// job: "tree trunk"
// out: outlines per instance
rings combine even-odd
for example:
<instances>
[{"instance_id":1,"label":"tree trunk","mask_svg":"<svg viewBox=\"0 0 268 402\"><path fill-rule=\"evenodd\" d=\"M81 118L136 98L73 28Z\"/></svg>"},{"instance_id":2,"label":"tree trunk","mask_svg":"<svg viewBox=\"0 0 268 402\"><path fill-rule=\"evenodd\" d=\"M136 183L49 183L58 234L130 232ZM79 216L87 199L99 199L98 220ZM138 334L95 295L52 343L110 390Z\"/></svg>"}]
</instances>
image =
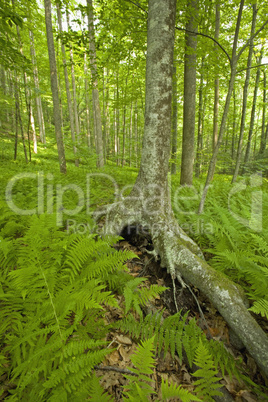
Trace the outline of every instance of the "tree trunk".
<instances>
[{"instance_id":1,"label":"tree trunk","mask_svg":"<svg viewBox=\"0 0 268 402\"><path fill-rule=\"evenodd\" d=\"M61 124L60 106L59 102L58 85L57 73L55 52L53 35L51 13L51 4L50 0L44 0L46 25L47 41L49 58L50 70L51 89L52 93L53 101L53 112L54 118L55 132L57 144L58 155L61 173L66 173L66 164L64 147L62 135Z\"/></svg>"},{"instance_id":2,"label":"tree trunk","mask_svg":"<svg viewBox=\"0 0 268 402\"><path fill-rule=\"evenodd\" d=\"M205 186L201 198L199 206L198 213L201 214L203 210L207 193L208 191L209 185L213 177L215 169L218 154L223 137L224 133L229 110L230 103L234 86L237 64L238 57L236 53L238 41L238 38L242 16L242 12L244 4L244 0L241 0L237 19L235 35L233 43L232 55L231 64L231 72L229 84L222 119L217 143L213 152L208 171Z\"/></svg>"},{"instance_id":3,"label":"tree trunk","mask_svg":"<svg viewBox=\"0 0 268 402\"><path fill-rule=\"evenodd\" d=\"M79 143L80 133L80 129L78 113L77 98L76 91L75 72L74 68L73 51L71 43L70 45L70 50L71 70L72 85L73 103L73 107L75 124L76 132L76 138L78 143ZM66 6L66 16L68 31L70 31L70 27L69 14Z\"/></svg>"},{"instance_id":4,"label":"tree trunk","mask_svg":"<svg viewBox=\"0 0 268 402\"><path fill-rule=\"evenodd\" d=\"M46 144L45 127L43 114L42 103L40 95L36 95L35 99L36 99L37 116L39 129L41 143ZM38 94L39 90L39 82L37 66L36 57L35 47L34 40L34 36L32 31L29 31L30 43L31 49L31 53L33 68L34 81L35 85L35 89Z\"/></svg>"},{"instance_id":5,"label":"tree trunk","mask_svg":"<svg viewBox=\"0 0 268 402\"><path fill-rule=\"evenodd\" d=\"M69 114L70 125L72 142L73 142L73 150L75 157L75 165L77 166L79 165L79 161L76 157L77 150L76 145L76 139L74 121L74 116L71 98L70 87L68 73L66 58L65 46L62 40L61 39L61 44L62 60L64 69L65 85L66 90L67 102ZM62 24L62 17L59 3L56 4L57 10L57 14L59 30L59 31L61 35L63 31Z\"/></svg>"},{"instance_id":6,"label":"tree trunk","mask_svg":"<svg viewBox=\"0 0 268 402\"><path fill-rule=\"evenodd\" d=\"M131 98L130 116L130 120L129 133L129 166L131 166L132 150L132 145L133 129L133 103Z\"/></svg>"},{"instance_id":7,"label":"tree trunk","mask_svg":"<svg viewBox=\"0 0 268 402\"><path fill-rule=\"evenodd\" d=\"M201 168L201 156L203 145L203 123L204 119L203 100L203 93L204 79L203 72L204 62L204 58L202 58L201 67L201 74L200 78L199 95L198 116L198 133L197 144L196 159L195 170L195 174L197 178L200 176Z\"/></svg>"},{"instance_id":8,"label":"tree trunk","mask_svg":"<svg viewBox=\"0 0 268 402\"><path fill-rule=\"evenodd\" d=\"M193 175L194 158L195 126L195 111L196 89L196 56L197 36L193 32L197 32L197 24L198 0L188 0L187 6L191 11L188 22L186 24L186 31L185 36L186 42L184 66L184 94L183 117L183 133L182 146L181 169L180 185L192 185Z\"/></svg>"},{"instance_id":9,"label":"tree trunk","mask_svg":"<svg viewBox=\"0 0 268 402\"><path fill-rule=\"evenodd\" d=\"M255 118L256 105L258 92L259 83L260 75L260 68L257 69L256 78L254 92L253 100L252 104L251 117L249 131L248 137L247 144L244 161L244 168L247 163L248 163L250 154L251 142L253 134L253 130L254 126ZM259 65L261 62L262 56L261 54L258 62Z\"/></svg>"},{"instance_id":10,"label":"tree trunk","mask_svg":"<svg viewBox=\"0 0 268 402\"><path fill-rule=\"evenodd\" d=\"M86 130L87 144L90 149L94 144L93 143L93 137L91 133L90 116L90 105L89 96L88 92L89 92L88 86L87 71L87 61L86 52L84 55L84 72L85 78L84 82L85 88L85 93L86 113Z\"/></svg>"},{"instance_id":11,"label":"tree trunk","mask_svg":"<svg viewBox=\"0 0 268 402\"><path fill-rule=\"evenodd\" d=\"M27 164L28 162L28 160L27 149L25 141L24 130L21 116L20 107L20 100L18 84L17 79L16 73L15 71L14 88L15 101L16 115L16 138L15 142L16 146L15 151L15 155L14 159L16 159L17 155L17 146L18 134L17 136L18 128L17 129L18 125L19 124L21 132L22 141L23 145L25 160Z\"/></svg>"},{"instance_id":12,"label":"tree trunk","mask_svg":"<svg viewBox=\"0 0 268 402\"><path fill-rule=\"evenodd\" d=\"M93 7L92 0L87 0L88 23L89 41L89 50L90 64L92 80L92 90L93 108L94 126L96 142L97 162L97 167L101 168L104 166L103 147L102 131L102 127L99 96L98 85L98 77L96 57L95 39L93 19Z\"/></svg>"},{"instance_id":13,"label":"tree trunk","mask_svg":"<svg viewBox=\"0 0 268 402\"><path fill-rule=\"evenodd\" d=\"M259 153L260 155L264 153L266 147L267 137L266 133L267 133L266 127L265 124L266 110L267 104L266 106L267 101L266 90L266 73L267 72L263 71L263 101L262 120L262 125L261 140L260 144Z\"/></svg>"},{"instance_id":14,"label":"tree trunk","mask_svg":"<svg viewBox=\"0 0 268 402\"><path fill-rule=\"evenodd\" d=\"M218 73L217 71L214 86L214 104L213 125L213 137L212 142L213 150L215 149L217 141L218 141L218 128L219 106L219 78ZM215 18L216 16L215 27L215 39L217 40L219 39L220 25L220 4L216 2L215 8L216 6ZM214 47L214 52L218 55L218 47L216 43Z\"/></svg>"},{"instance_id":15,"label":"tree trunk","mask_svg":"<svg viewBox=\"0 0 268 402\"><path fill-rule=\"evenodd\" d=\"M245 126L247 106L248 88L250 79L253 50L254 39L250 40L249 50L247 64L246 77L243 90L243 103L241 121L239 138L237 151L236 164L232 180L232 184L236 181L239 171L242 154L243 139ZM252 19L251 32L251 39L255 32L257 13L257 5L253 3L252 7L253 15Z\"/></svg>"},{"instance_id":16,"label":"tree trunk","mask_svg":"<svg viewBox=\"0 0 268 402\"><path fill-rule=\"evenodd\" d=\"M268 340L267 336L252 317L244 303L244 295L240 288L231 281L223 274L215 270L204 261L199 248L183 231L179 226L171 210L171 200L168 183L168 173L170 149L172 82L172 68L176 6L176 0L149 0L147 44L146 67L146 93L144 134L140 170L135 184L129 196L107 207L106 223L104 230L109 233L117 233L127 226L134 224L140 224L148 228L151 234L154 248L154 255L160 257L162 267L166 267L173 279L177 278L183 287L187 286L185 282L190 283L198 288L209 298L244 344L264 373L268 376Z\"/></svg>"},{"instance_id":17,"label":"tree trunk","mask_svg":"<svg viewBox=\"0 0 268 402\"><path fill-rule=\"evenodd\" d=\"M177 94L177 73L176 69L175 60L174 59L173 72L172 93L172 136L171 157L171 174L176 174L177 150L177 121L178 115Z\"/></svg>"}]
</instances>

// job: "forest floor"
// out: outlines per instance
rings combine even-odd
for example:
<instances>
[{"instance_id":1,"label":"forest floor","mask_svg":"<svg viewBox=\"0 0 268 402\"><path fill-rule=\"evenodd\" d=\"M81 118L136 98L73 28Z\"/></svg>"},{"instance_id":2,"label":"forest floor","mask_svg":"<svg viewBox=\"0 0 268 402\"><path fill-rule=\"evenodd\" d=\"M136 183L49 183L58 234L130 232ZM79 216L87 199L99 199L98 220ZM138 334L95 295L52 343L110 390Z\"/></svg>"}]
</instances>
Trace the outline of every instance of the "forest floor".
<instances>
[{"instance_id":1,"label":"forest floor","mask_svg":"<svg viewBox=\"0 0 268 402\"><path fill-rule=\"evenodd\" d=\"M192 288L192 293L186 288L182 292L177 282L176 299L175 305L173 284L170 276L165 269L161 268L159 263L148 253L152 248L149 236L142 236L134 232L124 235L124 239L115 246L117 249L133 251L138 257L126 262L132 277L144 277L148 280L144 283L149 287L152 283L169 288L143 309L145 315L151 312L164 311L164 318L176 313L178 308L184 314L188 312L188 321L194 318L208 338L223 342L225 346L235 359L241 359L245 375L263 388L268 385L265 380L252 357L247 353L246 349L239 346L240 351L234 346L236 340L230 332L226 323L204 294L200 293L198 289ZM100 385L117 401L123 401L123 390L127 385L127 381L124 375L125 370L130 370L134 366L129 359L139 344L135 340L119 331L111 331L107 337L109 348L116 349L107 356L101 367L106 366L103 370L98 365L97 376L101 376ZM155 385L156 399L159 392L162 379L181 386L190 392L194 390L193 379L187 360L180 362L179 356L172 357L168 351L165 356L161 351L161 355L156 357L154 375L151 385ZM268 396L261 399L253 393L245 383L225 374L221 380L223 396L215 401L256 402L268 400ZM117 309L106 310L106 318L109 323L113 323L119 318ZM268 333L268 321L256 317L263 330ZM118 303L122 304L122 296L118 296ZM200 307L203 313L204 317L200 315Z\"/></svg>"}]
</instances>

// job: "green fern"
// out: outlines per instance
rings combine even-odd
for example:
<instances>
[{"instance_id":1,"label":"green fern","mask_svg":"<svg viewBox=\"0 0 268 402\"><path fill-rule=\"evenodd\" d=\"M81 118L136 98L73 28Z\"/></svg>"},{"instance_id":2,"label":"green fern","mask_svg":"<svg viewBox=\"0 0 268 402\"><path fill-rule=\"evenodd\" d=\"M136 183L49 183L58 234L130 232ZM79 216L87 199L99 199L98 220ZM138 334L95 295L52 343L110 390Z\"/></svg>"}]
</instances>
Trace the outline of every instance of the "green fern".
<instances>
[{"instance_id":1,"label":"green fern","mask_svg":"<svg viewBox=\"0 0 268 402\"><path fill-rule=\"evenodd\" d=\"M85 237L74 235L68 236L56 226L51 216L34 217L29 220L28 228L23 237L0 242L0 255L6 269L0 275L0 296L2 319L0 323L0 341L5 345L2 351L3 361L7 355L10 362L9 375L11 380L16 386L15 390L11 390L7 400L48 401L67 401L72 394L80 395L81 401L89 397L92 386L90 379L91 373L96 364L100 363L110 351L105 348L106 343L101 340L111 328L103 321L104 314L103 305L118 307L117 302L108 287L110 272L119 277L125 270L123 262L134 255L128 252L120 253L110 246L116 241L115 237L102 239L95 236ZM10 257L15 248L16 254Z\"/></svg>"},{"instance_id":2,"label":"green fern","mask_svg":"<svg viewBox=\"0 0 268 402\"><path fill-rule=\"evenodd\" d=\"M187 324L188 313L183 315L179 312L167 318L163 319L163 312L155 314L148 314L145 318L140 317L138 321L131 315L118 322L117 327L124 332L137 339L147 339L154 336L156 350L159 356L161 351L164 350L164 357L168 350L173 357L177 354L182 364L183 358L183 350L185 353L190 367L192 367L200 341L204 344L210 353L210 357L214 362L216 368L224 373L227 372L231 377L235 376L239 381L242 377L242 366L239 359L234 360L233 356L229 353L222 343L217 341L212 340L208 341L205 335L197 325L195 319L191 319Z\"/></svg>"},{"instance_id":3,"label":"green fern","mask_svg":"<svg viewBox=\"0 0 268 402\"><path fill-rule=\"evenodd\" d=\"M181 398L179 399L183 402L200 401L202 400L195 396L185 389L180 386L176 386L176 385L171 383L169 386L168 381L164 381L162 380L161 388L161 392L162 396L161 401L169 401L170 398Z\"/></svg>"},{"instance_id":4,"label":"green fern","mask_svg":"<svg viewBox=\"0 0 268 402\"><path fill-rule=\"evenodd\" d=\"M222 378L217 377L218 372L217 371L214 363L208 350L204 344L200 341L199 345L196 351L196 356L194 360L195 364L200 367L193 375L200 378L194 382L195 387L195 391L199 397L203 400L207 402L214 402L213 396L222 396L222 393L217 390L222 386L219 382Z\"/></svg>"},{"instance_id":5,"label":"green fern","mask_svg":"<svg viewBox=\"0 0 268 402\"><path fill-rule=\"evenodd\" d=\"M259 299L253 303L253 305L249 310L257 314L259 314L263 317L267 317L265 318L268 319L268 300L264 299Z\"/></svg>"},{"instance_id":6,"label":"green fern","mask_svg":"<svg viewBox=\"0 0 268 402\"><path fill-rule=\"evenodd\" d=\"M123 393L128 397L123 400L147 402L150 395L152 395L155 393L153 387L149 384L153 381L150 377L153 373L153 369L155 365L154 356L154 337L149 339L140 343L142 344L138 346L136 353L131 356L131 360L136 368L128 368L137 375L134 379L133 376L128 375L124 376L129 380L128 389Z\"/></svg>"},{"instance_id":7,"label":"green fern","mask_svg":"<svg viewBox=\"0 0 268 402\"><path fill-rule=\"evenodd\" d=\"M144 306L148 301L153 299L168 288L156 285L152 285L148 288L144 287L137 288L143 283L147 280L144 278L135 278L128 281L124 289L125 307L125 314L127 314L132 307L142 317L142 311L140 306Z\"/></svg>"},{"instance_id":8,"label":"green fern","mask_svg":"<svg viewBox=\"0 0 268 402\"><path fill-rule=\"evenodd\" d=\"M131 356L131 360L135 367L136 368L129 368L132 372L136 374L136 378L130 375L126 375L126 377L129 381L127 388L124 393L125 397L124 400L129 400L135 402L137 401L142 402L147 402L151 396L155 395L154 386L153 376L155 364L154 355L155 348L154 347L154 336L142 342L138 347L136 353ZM181 402L201 401L198 397L192 394L188 391L179 386L172 384L169 385L167 381L162 381L161 388L161 399L158 401L165 401L171 398L180 398Z\"/></svg>"}]
</instances>

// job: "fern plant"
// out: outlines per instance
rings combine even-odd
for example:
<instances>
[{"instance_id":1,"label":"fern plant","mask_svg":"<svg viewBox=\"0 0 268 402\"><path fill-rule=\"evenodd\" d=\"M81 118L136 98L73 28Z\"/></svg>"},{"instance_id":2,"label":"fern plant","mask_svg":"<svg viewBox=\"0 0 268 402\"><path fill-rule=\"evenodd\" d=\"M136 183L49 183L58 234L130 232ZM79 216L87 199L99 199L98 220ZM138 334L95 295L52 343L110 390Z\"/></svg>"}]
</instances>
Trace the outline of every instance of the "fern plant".
<instances>
[{"instance_id":1,"label":"fern plant","mask_svg":"<svg viewBox=\"0 0 268 402\"><path fill-rule=\"evenodd\" d=\"M208 350L204 344L200 341L199 345L196 351L196 356L194 361L196 365L200 367L193 375L196 377L199 377L199 379L195 381L195 391L201 399L207 402L214 402L213 396L222 396L222 393L217 390L222 386L219 383L220 378L216 376L218 372L217 371L214 363Z\"/></svg>"},{"instance_id":2,"label":"fern plant","mask_svg":"<svg viewBox=\"0 0 268 402\"><path fill-rule=\"evenodd\" d=\"M3 361L9 360L8 374L15 387L6 399L13 401L67 401L71 394L76 394L82 400L89 395L92 387L91 373L95 365L101 362L109 351L105 347L103 339L111 327L104 322L104 305L118 307L116 299L108 289L110 273L119 277L124 270L123 262L134 255L130 252L118 252L110 246L118 239L114 238L102 239L92 235L85 238L74 235L69 236L54 225L54 216L33 216L23 237L0 242L1 263L5 268L1 273L0 303L1 307L0 340L5 345L1 354Z\"/></svg>"},{"instance_id":3,"label":"fern plant","mask_svg":"<svg viewBox=\"0 0 268 402\"><path fill-rule=\"evenodd\" d=\"M125 314L127 314L132 307L141 317L142 313L141 306L144 306L148 301L153 299L160 294L164 292L167 288L162 286L156 285L152 285L148 288L144 287L137 288L147 280L144 278L139 278L137 277L127 282L124 289L125 305Z\"/></svg>"},{"instance_id":4,"label":"fern plant","mask_svg":"<svg viewBox=\"0 0 268 402\"><path fill-rule=\"evenodd\" d=\"M127 388L124 393L125 396L124 401L143 402L148 402L151 397L155 395L154 387L151 384L155 382L151 378L154 372L154 368L155 364L154 355L155 350L154 345L154 336L142 342L138 347L136 353L132 355L131 360L135 367L129 369L136 374L136 378L130 375L126 375L126 377L129 381ZM161 399L156 399L159 401L166 401L172 398L179 398L183 402L200 401L200 399L186 390L179 386L172 384L169 385L167 381L162 380L160 395L161 393Z\"/></svg>"},{"instance_id":5,"label":"fern plant","mask_svg":"<svg viewBox=\"0 0 268 402\"><path fill-rule=\"evenodd\" d=\"M137 339L141 339L145 340L154 336L154 345L158 354L163 350L165 355L168 350L174 358L175 352L182 363L185 352L190 367L194 366L193 365L197 350L201 342L205 345L210 354L210 358L214 361L215 367L223 373L227 372L231 376L235 376L239 380L242 378L241 363L239 359L234 360L233 356L229 353L222 343L214 340L208 340L202 330L197 325L195 319L191 319L188 323L187 321L188 313L182 315L180 311L172 316L163 319L163 313L150 314L144 318L140 317L139 322L131 315L118 322L117 326L122 331Z\"/></svg>"}]
</instances>

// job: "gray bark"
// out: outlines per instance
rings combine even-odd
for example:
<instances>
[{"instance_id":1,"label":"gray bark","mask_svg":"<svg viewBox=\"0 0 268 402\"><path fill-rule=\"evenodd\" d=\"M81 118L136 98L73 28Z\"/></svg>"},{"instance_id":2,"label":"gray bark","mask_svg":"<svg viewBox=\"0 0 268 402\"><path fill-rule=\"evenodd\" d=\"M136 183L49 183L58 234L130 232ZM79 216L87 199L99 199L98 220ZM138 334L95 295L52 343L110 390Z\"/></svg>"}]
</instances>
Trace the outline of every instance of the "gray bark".
<instances>
[{"instance_id":1,"label":"gray bark","mask_svg":"<svg viewBox=\"0 0 268 402\"><path fill-rule=\"evenodd\" d=\"M44 121L43 113L41 96L39 95L35 96L36 101L37 115L39 130L40 135L40 139L42 143L46 144L45 126ZM38 94L39 90L39 82L37 64L36 60L36 56L34 40L34 36L32 31L29 31L30 43L31 49L31 53L33 68L34 81L35 85L35 89Z\"/></svg>"},{"instance_id":2,"label":"gray bark","mask_svg":"<svg viewBox=\"0 0 268 402\"><path fill-rule=\"evenodd\" d=\"M246 117L247 106L248 88L250 79L253 50L254 41L252 38L249 46L249 50L247 64L246 77L243 90L243 103L241 121L239 138L237 151L236 164L232 180L232 184L236 181L239 171L241 161L243 141L245 125ZM251 39L255 32L256 23L257 15L257 5L253 3L252 7L253 15L251 29Z\"/></svg>"},{"instance_id":3,"label":"gray bark","mask_svg":"<svg viewBox=\"0 0 268 402\"><path fill-rule=\"evenodd\" d=\"M181 169L180 185L192 185L193 175L194 158L195 126L195 112L196 90L196 56L197 36L191 32L197 32L197 23L196 19L198 11L198 0L188 0L187 5L191 12L188 22L186 24L186 34L185 32L186 44L184 66L184 94L183 117L183 133L182 146Z\"/></svg>"},{"instance_id":4,"label":"gray bark","mask_svg":"<svg viewBox=\"0 0 268 402\"><path fill-rule=\"evenodd\" d=\"M213 149L214 151L218 138L218 127L219 107L219 79L218 74L217 72L214 84L214 105L213 126ZM216 16L215 27L215 39L217 40L219 39L220 25L220 4L216 2L215 8L216 6L215 18ZM214 50L217 56L218 53L218 47L215 43Z\"/></svg>"},{"instance_id":5,"label":"gray bark","mask_svg":"<svg viewBox=\"0 0 268 402\"><path fill-rule=\"evenodd\" d=\"M87 140L87 144L90 149L93 144L93 138L91 133L90 116L90 106L89 95L88 93L89 89L87 75L88 70L87 69L87 56L85 52L84 57L84 67L85 81L84 79L85 87L85 92L86 112L86 124Z\"/></svg>"},{"instance_id":6,"label":"gray bark","mask_svg":"<svg viewBox=\"0 0 268 402\"><path fill-rule=\"evenodd\" d=\"M197 148L196 154L195 173L197 178L198 178L200 174L201 170L201 157L203 145L203 132L204 112L203 97L204 77L203 72L204 62L204 58L202 58L201 67L201 74L200 79L199 94L198 115L198 127Z\"/></svg>"},{"instance_id":7,"label":"gray bark","mask_svg":"<svg viewBox=\"0 0 268 402\"><path fill-rule=\"evenodd\" d=\"M177 149L177 121L178 115L177 94L177 74L175 62L174 60L173 70L173 74L172 93L172 136L171 157L171 174L176 174Z\"/></svg>"},{"instance_id":8,"label":"gray bark","mask_svg":"<svg viewBox=\"0 0 268 402\"><path fill-rule=\"evenodd\" d=\"M68 109L70 122L71 135L73 144L73 150L75 156L77 152L76 143L76 139L74 121L74 116L71 98L70 87L68 73L66 58L65 46L62 40L61 41L61 47L62 59L64 70L65 84L67 100ZM59 30L59 31L61 35L63 31L62 24L62 17L59 3L57 2L56 6L57 8L57 14ZM79 163L78 159L75 159L75 163L78 167Z\"/></svg>"},{"instance_id":9,"label":"gray bark","mask_svg":"<svg viewBox=\"0 0 268 402\"><path fill-rule=\"evenodd\" d=\"M97 167L102 168L104 165L103 146L102 131L102 127L100 106L98 86L98 78L96 56L95 39L93 19L93 7L92 0L87 0L88 21L89 41L89 50L90 64L92 80L92 88L93 110L94 126L96 143L97 161Z\"/></svg>"},{"instance_id":10,"label":"gray bark","mask_svg":"<svg viewBox=\"0 0 268 402\"><path fill-rule=\"evenodd\" d=\"M53 111L55 128L55 132L57 144L58 155L61 173L66 173L66 164L64 147L62 135L60 107L58 89L58 82L57 75L56 60L54 44L52 25L51 12L51 4L50 0L44 0L46 25L47 41L49 58L51 87L53 102Z\"/></svg>"},{"instance_id":11,"label":"gray bark","mask_svg":"<svg viewBox=\"0 0 268 402\"><path fill-rule=\"evenodd\" d=\"M263 102L262 121L262 127L261 140L260 145L259 154L263 154L265 150L266 146L267 138L267 133L265 121L266 115L267 100L266 91L266 73L267 72L263 71Z\"/></svg>"},{"instance_id":12,"label":"gray bark","mask_svg":"<svg viewBox=\"0 0 268 402\"><path fill-rule=\"evenodd\" d=\"M255 84L253 100L252 104L251 117L249 131L248 137L247 144L244 161L244 165L246 165L247 164L249 160L251 144L255 119L256 104L257 100L258 91L260 75L260 68L257 69ZM259 60L259 64L261 63L262 55L261 53Z\"/></svg>"},{"instance_id":13,"label":"gray bark","mask_svg":"<svg viewBox=\"0 0 268 402\"><path fill-rule=\"evenodd\" d=\"M73 107L75 123L76 133L77 142L79 143L80 133L80 127L79 122L78 111L77 100L76 89L75 72L74 68L73 51L71 43L70 45L70 50L71 70L72 85L73 103ZM66 10L66 17L67 21L68 31L70 30L70 26L69 15L67 8Z\"/></svg>"}]
</instances>

